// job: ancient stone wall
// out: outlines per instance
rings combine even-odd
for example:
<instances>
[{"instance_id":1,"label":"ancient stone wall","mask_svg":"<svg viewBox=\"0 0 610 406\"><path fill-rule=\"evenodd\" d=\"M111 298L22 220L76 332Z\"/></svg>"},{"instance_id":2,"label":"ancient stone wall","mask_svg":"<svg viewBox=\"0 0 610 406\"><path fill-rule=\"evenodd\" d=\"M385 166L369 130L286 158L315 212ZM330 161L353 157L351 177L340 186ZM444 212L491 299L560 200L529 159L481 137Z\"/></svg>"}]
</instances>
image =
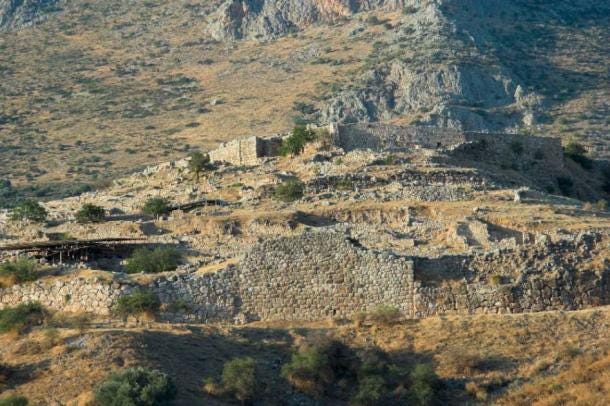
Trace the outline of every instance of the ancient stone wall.
<instances>
[{"instance_id":1,"label":"ancient stone wall","mask_svg":"<svg viewBox=\"0 0 610 406\"><path fill-rule=\"evenodd\" d=\"M416 268L413 313L416 318L442 314L505 313L514 313L556 310L573 310L602 305L610 303L610 268L594 270L584 266L601 246L608 243L598 235L585 233L577 236L572 240L552 242L547 239L539 239L535 245L501 250L468 256L464 255L452 255L435 259L429 258L415 259Z\"/></svg>"},{"instance_id":2,"label":"ancient stone wall","mask_svg":"<svg viewBox=\"0 0 610 406\"><path fill-rule=\"evenodd\" d=\"M282 140L281 137L261 138L254 136L235 140L223 144L209 153L210 157L213 162L227 162L236 165L244 165L249 166L256 165L260 163L259 159L263 157L274 156L278 155Z\"/></svg>"},{"instance_id":3,"label":"ancient stone wall","mask_svg":"<svg viewBox=\"0 0 610 406\"><path fill-rule=\"evenodd\" d=\"M146 289L156 293L162 304L160 318L177 322L195 322L247 320L313 320L331 317L344 318L361 311L369 311L380 305L396 306L406 317L415 318L443 314L526 312L549 310L573 310L610 303L610 267L604 261L601 268L589 267L600 247L608 242L596 234L581 234L573 239L553 242L540 237L534 245L493 251L481 254L412 259L365 249L341 232L325 231L267 240L255 246L237 266L206 274L193 273L159 278L147 286L138 286L132 283L94 279L78 279L48 283L38 282L0 290L0 308L26 302L36 301L50 308L65 311L83 311L107 316L118 298L137 289Z\"/></svg>"},{"instance_id":4,"label":"ancient stone wall","mask_svg":"<svg viewBox=\"0 0 610 406\"><path fill-rule=\"evenodd\" d=\"M410 315L412 307L413 270L412 263L405 258L399 258L389 254L363 249L340 233L311 233L295 238L280 238L266 241L250 252L241 264L240 283L241 310L248 318L272 320L312 320L330 317L348 317L360 311L369 311L381 304L393 306Z\"/></svg>"},{"instance_id":5,"label":"ancient stone wall","mask_svg":"<svg viewBox=\"0 0 610 406\"><path fill-rule=\"evenodd\" d=\"M348 125L337 125L332 127L331 131L334 143L346 151L350 151L358 149L369 149L378 151L395 150L403 150L416 147L433 148L455 146L466 142L466 136L462 133L454 130L420 126L405 126L377 123L361 123Z\"/></svg>"}]
</instances>

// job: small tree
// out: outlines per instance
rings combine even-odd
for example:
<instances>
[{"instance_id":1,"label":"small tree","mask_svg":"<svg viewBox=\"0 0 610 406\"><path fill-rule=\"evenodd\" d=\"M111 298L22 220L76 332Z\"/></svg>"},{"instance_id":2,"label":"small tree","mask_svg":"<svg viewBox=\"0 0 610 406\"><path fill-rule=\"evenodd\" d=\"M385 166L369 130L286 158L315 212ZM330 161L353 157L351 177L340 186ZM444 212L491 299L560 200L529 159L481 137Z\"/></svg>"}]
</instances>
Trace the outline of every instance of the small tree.
<instances>
[{"instance_id":1,"label":"small tree","mask_svg":"<svg viewBox=\"0 0 610 406\"><path fill-rule=\"evenodd\" d=\"M274 193L274 197L279 200L286 202L291 202L299 199L303 196L304 192L304 184L297 179L289 179L280 184L275 188Z\"/></svg>"},{"instance_id":2,"label":"small tree","mask_svg":"<svg viewBox=\"0 0 610 406\"><path fill-rule=\"evenodd\" d=\"M128 260L126 266L126 272L131 274L136 273L156 273L174 271L179 264L182 256L179 251L172 247L159 247L153 250L145 248L139 248L134 251Z\"/></svg>"},{"instance_id":3,"label":"small tree","mask_svg":"<svg viewBox=\"0 0 610 406\"><path fill-rule=\"evenodd\" d=\"M243 358L236 358L226 363L223 368L222 379L223 386L225 390L234 394L237 399L243 402L253 398L256 392L257 383L256 378L256 365L255 360L250 357L245 357Z\"/></svg>"},{"instance_id":4,"label":"small tree","mask_svg":"<svg viewBox=\"0 0 610 406\"><path fill-rule=\"evenodd\" d=\"M199 177L201 172L206 169L210 162L210 156L199 151L195 151L190 154L190 158L188 166L188 169L195 174L195 180L199 183Z\"/></svg>"},{"instance_id":5,"label":"small tree","mask_svg":"<svg viewBox=\"0 0 610 406\"><path fill-rule=\"evenodd\" d=\"M418 405L424 406L433 404L439 384L439 380L432 366L428 364L417 364L410 375L411 383L411 394Z\"/></svg>"},{"instance_id":6,"label":"small tree","mask_svg":"<svg viewBox=\"0 0 610 406\"><path fill-rule=\"evenodd\" d=\"M314 131L301 126L299 126L294 128L290 136L283 140L280 150L281 155L285 156L290 155L294 156L302 153L306 144L316 139L316 134Z\"/></svg>"},{"instance_id":7,"label":"small tree","mask_svg":"<svg viewBox=\"0 0 610 406\"><path fill-rule=\"evenodd\" d=\"M91 223L102 222L105 218L105 212L104 208L90 203L85 203L81 208L75 215L77 222L82 223Z\"/></svg>"},{"instance_id":8,"label":"small tree","mask_svg":"<svg viewBox=\"0 0 610 406\"><path fill-rule=\"evenodd\" d=\"M121 372L111 374L103 383L99 385L95 391L95 398L96 404L107 406L156 406L166 404L175 397L177 390L173 380L161 371L148 369L141 367L127 369Z\"/></svg>"},{"instance_id":9,"label":"small tree","mask_svg":"<svg viewBox=\"0 0 610 406\"><path fill-rule=\"evenodd\" d=\"M142 209L142 213L158 217L170 211L170 204L168 200L164 198L154 197L148 199L145 203Z\"/></svg>"},{"instance_id":10,"label":"small tree","mask_svg":"<svg viewBox=\"0 0 610 406\"><path fill-rule=\"evenodd\" d=\"M19 203L13 210L11 215L11 219L17 221L23 221L44 222L46 219L48 214L45 208L41 206L39 202L29 199Z\"/></svg>"}]
</instances>

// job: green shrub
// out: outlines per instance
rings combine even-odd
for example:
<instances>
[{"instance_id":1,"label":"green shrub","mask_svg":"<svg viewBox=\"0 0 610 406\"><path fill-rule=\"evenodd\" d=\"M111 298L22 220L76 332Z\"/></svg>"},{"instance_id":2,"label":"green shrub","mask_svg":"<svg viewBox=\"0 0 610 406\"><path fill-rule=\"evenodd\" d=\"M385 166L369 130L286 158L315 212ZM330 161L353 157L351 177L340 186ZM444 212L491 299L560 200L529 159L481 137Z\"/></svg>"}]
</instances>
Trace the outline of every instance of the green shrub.
<instances>
[{"instance_id":1,"label":"green shrub","mask_svg":"<svg viewBox=\"0 0 610 406\"><path fill-rule=\"evenodd\" d=\"M195 174L195 179L198 183L200 174L203 170L207 168L210 163L210 156L199 151L195 151L189 154L190 159L188 165L188 170Z\"/></svg>"},{"instance_id":2,"label":"green shrub","mask_svg":"<svg viewBox=\"0 0 610 406\"><path fill-rule=\"evenodd\" d=\"M160 303L157 297L152 292L142 291L137 291L127 295L119 297L114 307L115 314L122 317L126 317L132 315L137 315L145 313L155 313L160 307Z\"/></svg>"},{"instance_id":3,"label":"green shrub","mask_svg":"<svg viewBox=\"0 0 610 406\"><path fill-rule=\"evenodd\" d=\"M430 405L434 403L439 385L439 380L432 366L428 364L417 364L410 374L411 381L410 392L417 405Z\"/></svg>"},{"instance_id":4,"label":"green shrub","mask_svg":"<svg viewBox=\"0 0 610 406\"><path fill-rule=\"evenodd\" d=\"M353 382L358 368L357 358L342 342L324 340L313 345L305 346L292 355L291 361L283 366L281 375L293 386L300 391L315 396L320 396L326 393L336 392L341 389L335 383L339 381L346 383Z\"/></svg>"},{"instance_id":5,"label":"green shrub","mask_svg":"<svg viewBox=\"0 0 610 406\"><path fill-rule=\"evenodd\" d=\"M5 333L11 331L15 331L21 333L25 331L30 327L43 324L47 318L47 314L44 308L38 303L23 303L13 307L8 307L0 310L0 333Z\"/></svg>"},{"instance_id":6,"label":"green shrub","mask_svg":"<svg viewBox=\"0 0 610 406\"><path fill-rule=\"evenodd\" d=\"M289 155L293 156L298 155L302 153L306 144L315 140L316 138L316 133L313 131L301 126L299 126L294 128L290 136L283 140L282 144L280 148L280 154L284 156Z\"/></svg>"},{"instance_id":7,"label":"green shrub","mask_svg":"<svg viewBox=\"0 0 610 406\"><path fill-rule=\"evenodd\" d=\"M359 381L357 391L355 395L352 399L352 403L356 405L378 405L383 397L388 393L384 377L377 375L372 375L370 376L365 376Z\"/></svg>"},{"instance_id":8,"label":"green shrub","mask_svg":"<svg viewBox=\"0 0 610 406\"><path fill-rule=\"evenodd\" d=\"M378 305L370 314L370 318L375 322L382 324L388 325L393 323L399 320L401 315L399 310L395 307L387 305Z\"/></svg>"},{"instance_id":9,"label":"green shrub","mask_svg":"<svg viewBox=\"0 0 610 406\"><path fill-rule=\"evenodd\" d=\"M11 214L11 219L17 221L23 221L44 222L47 217L47 212L45 208L40 205L37 201L29 199L21 202L14 208Z\"/></svg>"},{"instance_id":10,"label":"green shrub","mask_svg":"<svg viewBox=\"0 0 610 406\"><path fill-rule=\"evenodd\" d=\"M582 166L583 168L588 170L593 168L593 161L585 155L588 153L584 146L574 141L570 141L564 148L564 155Z\"/></svg>"},{"instance_id":11,"label":"green shrub","mask_svg":"<svg viewBox=\"0 0 610 406\"><path fill-rule=\"evenodd\" d=\"M325 353L321 348L313 346L293 354L289 363L285 364L282 368L281 375L292 385L297 389L305 393L316 396L320 396L324 393L326 386L332 383L333 379L333 375Z\"/></svg>"},{"instance_id":12,"label":"green shrub","mask_svg":"<svg viewBox=\"0 0 610 406\"><path fill-rule=\"evenodd\" d=\"M354 184L352 180L348 178L343 178L337 182L336 186L338 190L342 190L345 191L349 190L353 190L354 186Z\"/></svg>"},{"instance_id":13,"label":"green shrub","mask_svg":"<svg viewBox=\"0 0 610 406\"><path fill-rule=\"evenodd\" d=\"M26 257L19 257L15 262L8 262L0 264L0 277L12 279L13 283L20 283L37 280L38 276L36 270L37 266L36 261Z\"/></svg>"},{"instance_id":14,"label":"green shrub","mask_svg":"<svg viewBox=\"0 0 610 406\"><path fill-rule=\"evenodd\" d=\"M519 155L523 153L524 149L523 143L521 141L515 140L510 145L510 147L511 151L517 155Z\"/></svg>"},{"instance_id":15,"label":"green shrub","mask_svg":"<svg viewBox=\"0 0 610 406\"><path fill-rule=\"evenodd\" d=\"M130 368L120 372L111 374L95 391L95 400L97 404L105 406L154 406L168 404L175 396L177 391L174 382L165 374L157 370L152 370L139 367L134 368Z\"/></svg>"},{"instance_id":16,"label":"green shrub","mask_svg":"<svg viewBox=\"0 0 610 406\"><path fill-rule=\"evenodd\" d=\"M27 398L23 396L11 396L0 399L0 406L26 406L30 403L29 402Z\"/></svg>"},{"instance_id":17,"label":"green shrub","mask_svg":"<svg viewBox=\"0 0 610 406\"><path fill-rule=\"evenodd\" d=\"M125 268L126 272L131 274L136 273L156 273L174 271L180 263L182 258L180 252L176 249L172 247L159 247L152 250L145 248L139 248L135 250L127 261Z\"/></svg>"},{"instance_id":18,"label":"green shrub","mask_svg":"<svg viewBox=\"0 0 610 406\"><path fill-rule=\"evenodd\" d=\"M279 200L286 202L291 202L299 199L303 196L304 192L304 184L297 179L289 179L280 184L275 188L274 193L274 197Z\"/></svg>"},{"instance_id":19,"label":"green shrub","mask_svg":"<svg viewBox=\"0 0 610 406\"><path fill-rule=\"evenodd\" d=\"M168 200L164 198L154 197L148 199L145 203L142 209L142 213L158 217L170 211L170 204Z\"/></svg>"},{"instance_id":20,"label":"green shrub","mask_svg":"<svg viewBox=\"0 0 610 406\"><path fill-rule=\"evenodd\" d=\"M235 394L234 395L237 399L243 402L253 398L256 392L257 387L256 372L256 362L250 357L246 357L242 358L236 358L224 364L222 376L222 383L225 391Z\"/></svg>"},{"instance_id":21,"label":"green shrub","mask_svg":"<svg viewBox=\"0 0 610 406\"><path fill-rule=\"evenodd\" d=\"M87 203L82 205L81 209L76 213L75 217L78 223L93 223L100 222L104 221L105 217L105 212L104 208L90 203Z\"/></svg>"},{"instance_id":22,"label":"green shrub","mask_svg":"<svg viewBox=\"0 0 610 406\"><path fill-rule=\"evenodd\" d=\"M558 177L557 180L558 185L559 189L563 195L568 196L572 195L573 189L573 182L571 178L567 177Z\"/></svg>"}]
</instances>

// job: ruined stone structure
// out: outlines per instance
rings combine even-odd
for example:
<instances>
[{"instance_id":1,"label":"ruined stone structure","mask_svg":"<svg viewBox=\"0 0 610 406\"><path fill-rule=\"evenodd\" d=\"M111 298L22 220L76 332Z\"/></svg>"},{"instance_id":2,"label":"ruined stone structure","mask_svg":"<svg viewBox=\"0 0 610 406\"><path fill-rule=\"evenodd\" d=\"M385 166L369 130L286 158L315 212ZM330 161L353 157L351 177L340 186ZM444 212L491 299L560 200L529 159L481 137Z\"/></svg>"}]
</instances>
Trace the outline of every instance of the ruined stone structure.
<instances>
[{"instance_id":1,"label":"ruined stone structure","mask_svg":"<svg viewBox=\"0 0 610 406\"><path fill-rule=\"evenodd\" d=\"M279 155L279 151L282 141L282 137L274 137L264 138L254 136L243 138L224 143L219 147L209 153L210 157L213 162L227 162L236 165L252 166L259 164L260 158Z\"/></svg>"},{"instance_id":2,"label":"ruined stone structure","mask_svg":"<svg viewBox=\"0 0 610 406\"><path fill-rule=\"evenodd\" d=\"M34 300L53 309L109 314L116 299L137 289L148 289L155 293L163 304L161 318L173 321L203 322L218 320L308 320L349 317L360 311L369 311L382 304L398 308L406 317L416 318L439 314L507 313L552 310L573 310L610 303L610 269L593 270L580 268L604 242L598 234L580 234L572 239L553 243L543 238L533 245L480 254L447 256L438 258L406 258L362 248L343 233L325 231L268 240L257 245L244 257L240 264L213 273L175 275L160 278L144 287L125 282L78 279L44 284L40 282L0 290L0 308Z\"/></svg>"}]
</instances>

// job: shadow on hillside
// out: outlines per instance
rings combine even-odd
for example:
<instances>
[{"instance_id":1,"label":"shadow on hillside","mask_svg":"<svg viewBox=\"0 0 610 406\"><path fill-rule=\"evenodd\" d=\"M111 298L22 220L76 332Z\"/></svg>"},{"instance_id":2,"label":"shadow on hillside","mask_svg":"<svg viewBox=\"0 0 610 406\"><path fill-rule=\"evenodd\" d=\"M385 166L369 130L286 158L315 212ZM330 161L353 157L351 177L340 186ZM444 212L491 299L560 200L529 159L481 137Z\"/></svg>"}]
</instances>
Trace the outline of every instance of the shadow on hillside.
<instances>
[{"instance_id":1,"label":"shadow on hillside","mask_svg":"<svg viewBox=\"0 0 610 406\"><path fill-rule=\"evenodd\" d=\"M167 373L175 378L179 389L179 394L174 404L179 405L207 404L216 405L237 403L229 399L215 398L205 395L202 390L203 380L210 377L218 381L222 375L223 365L228 361L237 357L253 357L256 361L260 394L253 404L262 405L284 405L289 404L312 405L334 404L343 405L349 403L344 399L326 397L322 399L314 399L295 391L291 387L281 376L281 367L289 361L292 353L302 337L328 336L329 329L300 328L291 330L276 328L243 328L200 326L188 326L189 333L176 332L146 331L134 334L134 338L141 343L139 355L144 363ZM407 343L404 350L385 353L390 362L399 367L408 369L418 363L434 364L432 354L411 352ZM465 398L464 382L459 380L441 381L441 400ZM346 355L354 354L359 348L343 346ZM356 385L352 384L348 390L350 397L355 393ZM374 348L373 343L366 348Z\"/></svg>"}]
</instances>

